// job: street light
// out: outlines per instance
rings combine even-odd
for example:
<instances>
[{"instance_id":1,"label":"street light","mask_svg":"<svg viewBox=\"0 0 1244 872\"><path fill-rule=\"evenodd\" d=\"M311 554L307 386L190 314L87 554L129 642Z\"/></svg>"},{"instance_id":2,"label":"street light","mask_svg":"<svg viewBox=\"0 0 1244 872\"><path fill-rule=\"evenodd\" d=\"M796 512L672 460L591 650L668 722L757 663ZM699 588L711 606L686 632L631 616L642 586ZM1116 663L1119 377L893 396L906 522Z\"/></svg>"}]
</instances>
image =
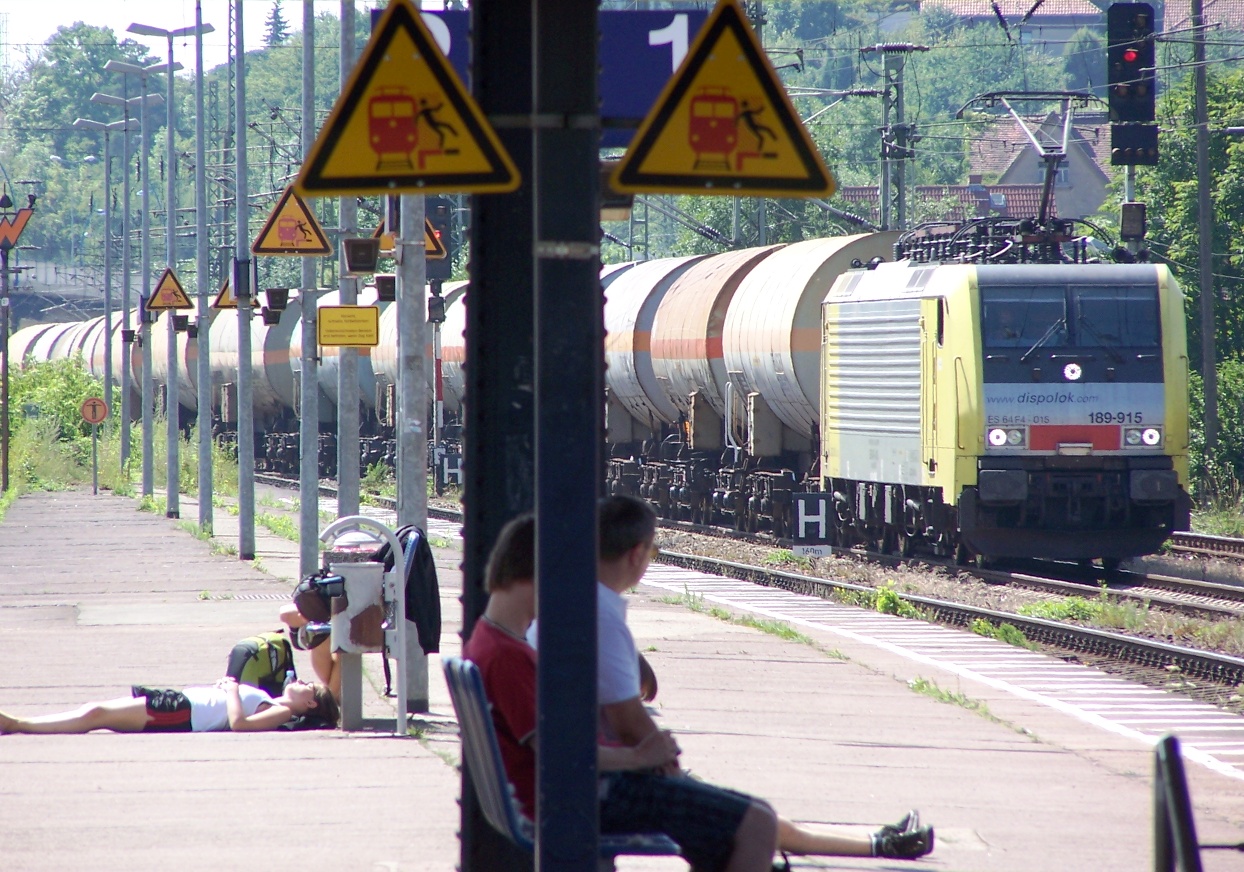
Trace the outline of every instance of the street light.
<instances>
[{"instance_id":1,"label":"street light","mask_svg":"<svg viewBox=\"0 0 1244 872\"><path fill-rule=\"evenodd\" d=\"M149 197L150 186L148 152L148 113L144 111L141 116L141 129L142 221L142 282L143 292L140 296L142 304L140 323L143 368L141 397L143 450L142 469L142 494L146 497L153 497L153 409L154 391L151 372L152 362L150 321L144 304L152 292L150 270L150 220ZM104 65L106 71L139 76L142 98L146 99L148 75L166 73L170 77L182 67L178 64L161 63L144 66L111 59Z\"/></svg>"},{"instance_id":2,"label":"street light","mask_svg":"<svg viewBox=\"0 0 1244 872\"><path fill-rule=\"evenodd\" d=\"M133 129L131 107L135 107L144 114L147 107L163 103L163 98L157 94L144 95L128 98L96 92L90 99L97 104L120 107L123 112L125 134L123 138L123 164L127 170L123 173L123 217L121 230L123 283L122 288L122 332L121 403L121 440L120 465L123 470L127 467L130 454L130 432L132 421L130 376L132 368L132 345L134 333L130 325L132 275L130 237L131 195L131 181L128 169L131 156L129 131Z\"/></svg>"},{"instance_id":3,"label":"street light","mask_svg":"<svg viewBox=\"0 0 1244 872\"><path fill-rule=\"evenodd\" d=\"M177 348L177 334L171 311L167 319L168 365L168 384L166 390L167 438L167 485L166 518L179 518L179 480L180 466L179 457L180 427ZM166 111L167 181L166 195L167 215L167 267L171 272L176 268L176 212L174 112L174 76L170 73L167 79ZM168 30L133 22L126 31L139 35L167 38L167 68L175 70L173 57L174 39L190 35L197 36L215 31L211 25L198 24L173 30Z\"/></svg>"},{"instance_id":4,"label":"street light","mask_svg":"<svg viewBox=\"0 0 1244 872\"><path fill-rule=\"evenodd\" d=\"M128 119L107 123L85 118L79 118L74 121L74 128L81 130L90 130L102 132L104 137L105 171L105 188L104 219L105 223L104 246L105 320L104 346L105 362L105 397L110 405L113 400L113 363L112 340L113 333L112 306L113 301L111 244L112 239L111 190L111 157L110 136L113 130L128 131L131 126Z\"/></svg>"}]
</instances>

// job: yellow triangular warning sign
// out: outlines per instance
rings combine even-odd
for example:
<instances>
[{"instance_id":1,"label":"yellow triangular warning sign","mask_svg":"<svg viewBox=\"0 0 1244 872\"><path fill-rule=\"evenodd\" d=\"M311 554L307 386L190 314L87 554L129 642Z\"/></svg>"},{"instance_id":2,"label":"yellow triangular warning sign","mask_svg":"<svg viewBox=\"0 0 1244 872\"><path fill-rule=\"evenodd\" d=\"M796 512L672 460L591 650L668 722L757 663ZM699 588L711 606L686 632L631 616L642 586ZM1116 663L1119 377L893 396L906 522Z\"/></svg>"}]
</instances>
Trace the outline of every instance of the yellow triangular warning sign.
<instances>
[{"instance_id":1,"label":"yellow triangular warning sign","mask_svg":"<svg viewBox=\"0 0 1244 872\"><path fill-rule=\"evenodd\" d=\"M252 246L252 253L258 255L315 256L331 255L333 250L316 218L305 202L290 186L286 188Z\"/></svg>"},{"instance_id":2,"label":"yellow triangular warning sign","mask_svg":"<svg viewBox=\"0 0 1244 872\"><path fill-rule=\"evenodd\" d=\"M230 280L226 278L221 287L212 305L216 309L232 308L237 309L237 299L232 292ZM252 308L260 308L260 303L258 299L252 296L251 299Z\"/></svg>"},{"instance_id":3,"label":"yellow triangular warning sign","mask_svg":"<svg viewBox=\"0 0 1244 872\"><path fill-rule=\"evenodd\" d=\"M447 250L434 227L429 219L425 218L425 245L426 259L433 260L437 260L444 259L447 255Z\"/></svg>"},{"instance_id":4,"label":"yellow triangular warning sign","mask_svg":"<svg viewBox=\"0 0 1244 872\"><path fill-rule=\"evenodd\" d=\"M360 59L305 160L294 186L300 193L316 197L331 194L385 194L401 192L507 192L519 187L519 173L496 135L423 24L417 9L410 0L392 0L376 25Z\"/></svg>"},{"instance_id":5,"label":"yellow triangular warning sign","mask_svg":"<svg viewBox=\"0 0 1244 872\"><path fill-rule=\"evenodd\" d=\"M643 122L612 177L612 188L625 192L749 195L781 197L831 196L837 187L758 41L737 0L720 0L684 59Z\"/></svg>"},{"instance_id":6,"label":"yellow triangular warning sign","mask_svg":"<svg viewBox=\"0 0 1244 872\"><path fill-rule=\"evenodd\" d=\"M395 251L396 241L395 235L386 231L386 223L383 219L377 226L372 234L372 238L380 240L380 249L381 253L391 254Z\"/></svg>"},{"instance_id":7,"label":"yellow triangular warning sign","mask_svg":"<svg viewBox=\"0 0 1244 872\"><path fill-rule=\"evenodd\" d=\"M443 243L429 219L425 218L425 234L424 239L426 259L433 260L445 259L448 253ZM396 244L396 236L386 231L387 222L382 220L373 231L372 238L380 240L380 251L390 253L394 251Z\"/></svg>"},{"instance_id":8,"label":"yellow triangular warning sign","mask_svg":"<svg viewBox=\"0 0 1244 872\"><path fill-rule=\"evenodd\" d=\"M146 310L170 310L193 309L194 305L188 296L171 268L166 268L150 298L146 302L145 306Z\"/></svg>"}]
</instances>

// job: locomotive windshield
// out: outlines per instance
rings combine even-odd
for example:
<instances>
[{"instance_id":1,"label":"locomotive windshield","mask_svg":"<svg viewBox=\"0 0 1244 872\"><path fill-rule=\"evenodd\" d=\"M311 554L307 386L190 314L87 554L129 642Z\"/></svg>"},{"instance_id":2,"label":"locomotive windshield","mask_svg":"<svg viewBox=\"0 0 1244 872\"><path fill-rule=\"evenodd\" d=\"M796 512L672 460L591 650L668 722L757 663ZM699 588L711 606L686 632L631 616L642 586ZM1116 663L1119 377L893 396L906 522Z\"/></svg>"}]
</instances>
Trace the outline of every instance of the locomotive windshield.
<instances>
[{"instance_id":1,"label":"locomotive windshield","mask_svg":"<svg viewBox=\"0 0 1244 872\"><path fill-rule=\"evenodd\" d=\"M1028 349L1041 344L1064 345L1067 320L1065 288L1048 286L1004 287L981 290L985 346L995 348L1019 348Z\"/></svg>"},{"instance_id":2,"label":"locomotive windshield","mask_svg":"<svg viewBox=\"0 0 1244 872\"><path fill-rule=\"evenodd\" d=\"M984 347L998 349L1022 348L1026 354L1040 347L1144 348L1158 346L1160 341L1157 289L1152 287L1098 285L1024 286L981 287L981 296Z\"/></svg>"}]
</instances>

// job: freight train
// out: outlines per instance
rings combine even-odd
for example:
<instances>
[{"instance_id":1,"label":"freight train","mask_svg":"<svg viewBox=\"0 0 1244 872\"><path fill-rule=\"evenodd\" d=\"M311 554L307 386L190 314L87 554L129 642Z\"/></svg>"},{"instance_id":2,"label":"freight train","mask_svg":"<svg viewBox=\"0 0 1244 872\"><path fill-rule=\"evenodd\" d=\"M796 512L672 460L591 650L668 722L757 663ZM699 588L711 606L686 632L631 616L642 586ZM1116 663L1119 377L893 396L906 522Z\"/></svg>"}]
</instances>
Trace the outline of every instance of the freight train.
<instances>
[{"instance_id":1,"label":"freight train","mask_svg":"<svg viewBox=\"0 0 1244 872\"><path fill-rule=\"evenodd\" d=\"M968 224L810 240L721 253L605 266L600 277L606 300L606 489L648 498L664 517L790 537L805 554L858 545L905 555L921 549L960 558L1033 557L1116 563L1158 549L1169 533L1189 527L1187 365L1182 295L1165 265L1102 263L1066 220L1048 224L993 218ZM252 368L258 468L295 473L298 467L299 372L302 338L296 299L275 326L254 321ZM360 356L364 467L394 459L397 311L380 302L381 345ZM12 358L43 360L80 353L95 374L103 373L103 323L26 326L11 337ZM216 312L210 331L214 428L226 436L236 417L237 317L229 310ZM446 284L441 362L445 413L453 420L465 389L465 311L470 289L461 282ZM326 474L335 474L336 349L323 348L318 373L322 393L320 457ZM177 396L184 420L196 414L196 348L182 336ZM162 385L168 370L161 341L153 349L153 379ZM133 345L131 382L137 386L141 363ZM114 372L122 366L121 342L114 342Z\"/></svg>"}]
</instances>

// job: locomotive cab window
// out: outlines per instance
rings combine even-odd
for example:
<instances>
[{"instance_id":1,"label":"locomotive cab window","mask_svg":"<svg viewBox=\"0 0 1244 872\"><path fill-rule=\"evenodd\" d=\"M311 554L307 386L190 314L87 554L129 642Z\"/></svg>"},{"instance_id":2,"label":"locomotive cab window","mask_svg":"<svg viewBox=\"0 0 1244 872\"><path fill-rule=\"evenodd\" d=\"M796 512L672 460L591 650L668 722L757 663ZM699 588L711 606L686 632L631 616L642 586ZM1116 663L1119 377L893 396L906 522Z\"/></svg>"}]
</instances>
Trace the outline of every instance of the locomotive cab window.
<instances>
[{"instance_id":1,"label":"locomotive cab window","mask_svg":"<svg viewBox=\"0 0 1244 872\"><path fill-rule=\"evenodd\" d=\"M993 348L1016 348L1029 349L1039 345L1062 345L1066 343L1067 327L1066 288L1037 286L1033 287L1001 287L981 289L984 347Z\"/></svg>"},{"instance_id":2,"label":"locomotive cab window","mask_svg":"<svg viewBox=\"0 0 1244 872\"><path fill-rule=\"evenodd\" d=\"M1102 347L1153 348L1160 344L1160 321L1156 288L1127 286L1083 286L1072 288L1076 315L1073 328L1078 347Z\"/></svg>"}]
</instances>

